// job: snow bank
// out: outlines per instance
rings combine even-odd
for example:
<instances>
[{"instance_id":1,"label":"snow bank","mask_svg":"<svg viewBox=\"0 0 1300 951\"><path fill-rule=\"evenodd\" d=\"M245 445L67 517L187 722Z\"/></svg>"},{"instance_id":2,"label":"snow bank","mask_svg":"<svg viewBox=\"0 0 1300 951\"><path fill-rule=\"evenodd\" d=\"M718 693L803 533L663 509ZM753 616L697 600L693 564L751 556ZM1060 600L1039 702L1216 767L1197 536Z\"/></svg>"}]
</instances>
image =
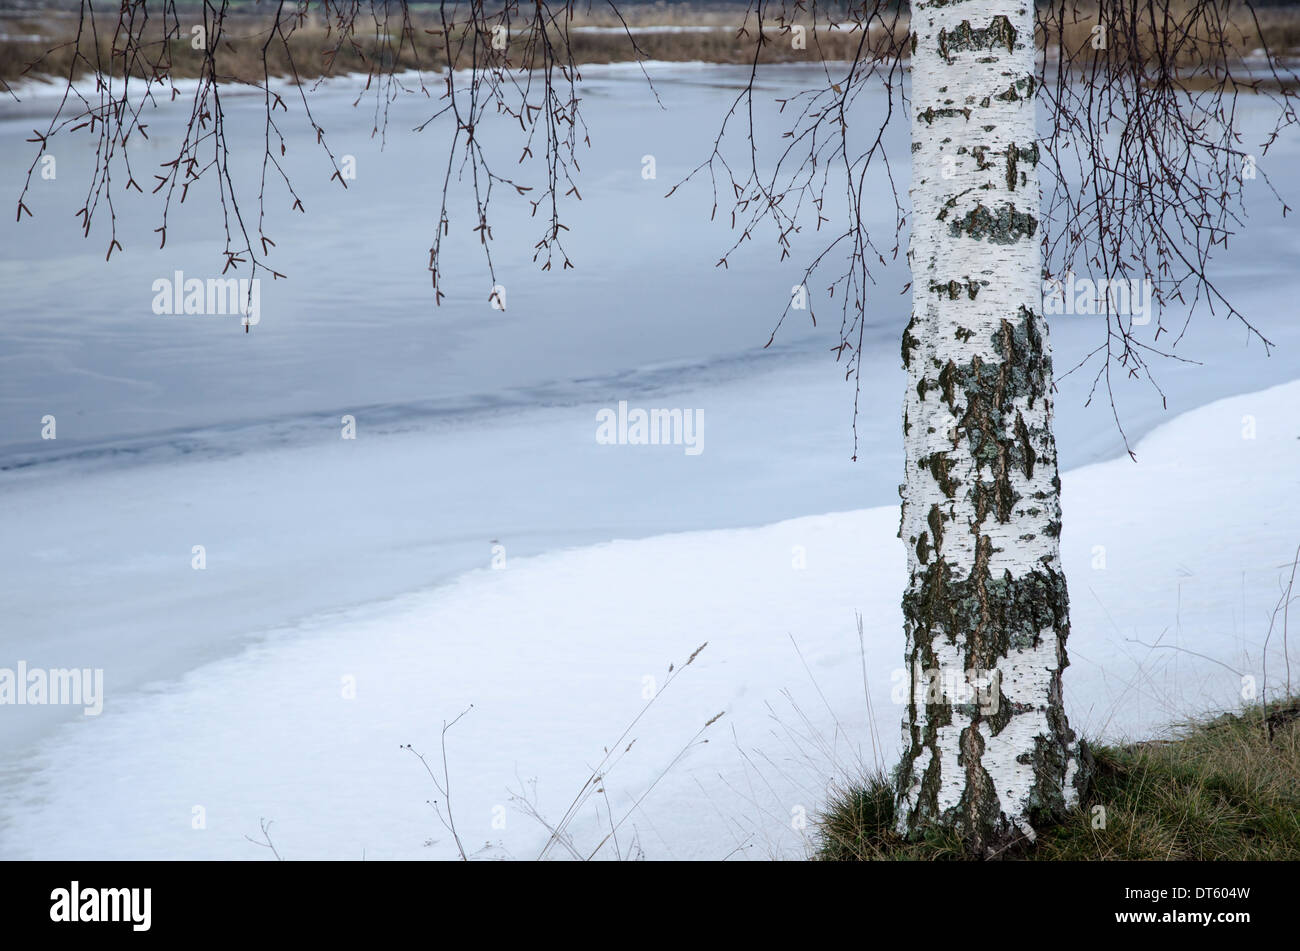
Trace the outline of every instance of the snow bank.
<instances>
[{"instance_id":1,"label":"snow bank","mask_svg":"<svg viewBox=\"0 0 1300 951\"><path fill-rule=\"evenodd\" d=\"M427 801L439 798L421 764L400 745L410 743L440 770L440 724L474 707L447 735L452 810L468 851L481 857L534 858L549 835L522 801L554 823L655 688L663 691L619 748L597 795L570 828L575 851L585 855L626 815L599 857L702 858L800 856L827 785L894 757L900 708L891 696L902 651L899 599L904 580L895 506L785 521L757 529L681 533L509 560L503 569L471 572L442 587L276 631L257 646L145 693L109 699L103 715L67 724L32 758L11 765L11 793L0 810L0 853L9 858L267 858L270 853L249 843L266 817L277 849L287 858L451 858L456 848ZM1183 714L1237 704L1246 674L1260 687L1267 620L1299 541L1300 381L1210 404L1155 430L1137 446L1138 465L1122 458L1065 474L1063 553L1074 606L1066 700L1074 725L1094 736L1146 733ZM1274 688L1283 674L1280 634L1274 634L1267 673ZM868 684L882 742L873 745L863 683ZM860 610L866 629L861 650L853 617ZM685 670L680 666L704 641L709 644ZM665 688L670 662L680 676Z\"/></svg>"}]
</instances>

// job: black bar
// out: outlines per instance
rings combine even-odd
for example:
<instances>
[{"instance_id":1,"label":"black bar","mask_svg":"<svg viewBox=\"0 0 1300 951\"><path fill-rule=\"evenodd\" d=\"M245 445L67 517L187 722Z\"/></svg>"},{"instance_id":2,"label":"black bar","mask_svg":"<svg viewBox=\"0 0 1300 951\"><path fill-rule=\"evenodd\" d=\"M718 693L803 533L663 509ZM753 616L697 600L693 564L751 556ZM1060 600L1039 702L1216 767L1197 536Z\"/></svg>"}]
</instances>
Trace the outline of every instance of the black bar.
<instances>
[{"instance_id":1,"label":"black bar","mask_svg":"<svg viewBox=\"0 0 1300 951\"><path fill-rule=\"evenodd\" d=\"M938 941L1043 927L1062 937L1132 932L1183 939L1195 932L1221 941L1291 926L1297 917L1293 863L758 863L609 863L293 862L37 862L5 864L9 885L0 892L0 916L7 938L30 934L137 940L186 936L336 941L348 933L373 939L415 932L459 944L474 936L495 943L510 933L588 944L619 934L715 936L732 941L744 933L772 939L771 927L788 923L812 942L852 935L882 938L899 930ZM51 915L68 917L74 881L87 912L100 905L101 889L150 889L148 930L143 929L143 897L129 906L122 891L109 894L106 911L119 904L121 921L53 921Z\"/></svg>"}]
</instances>

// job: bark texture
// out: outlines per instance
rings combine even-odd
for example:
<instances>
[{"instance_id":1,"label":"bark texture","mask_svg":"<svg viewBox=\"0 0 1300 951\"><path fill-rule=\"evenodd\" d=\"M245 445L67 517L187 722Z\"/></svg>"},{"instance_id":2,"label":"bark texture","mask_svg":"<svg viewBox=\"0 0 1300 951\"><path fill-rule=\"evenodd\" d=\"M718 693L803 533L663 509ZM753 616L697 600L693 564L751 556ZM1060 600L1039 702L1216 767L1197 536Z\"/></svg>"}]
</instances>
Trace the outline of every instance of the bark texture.
<instances>
[{"instance_id":1,"label":"bark texture","mask_svg":"<svg viewBox=\"0 0 1300 951\"><path fill-rule=\"evenodd\" d=\"M909 376L904 406L906 465L900 533L909 554L909 584L903 599L907 666L912 675L898 778L899 831L915 835L934 825L957 831L974 855L996 851L1072 806L1087 775L1062 705L1061 672L1067 664L1068 596L1059 558L1060 488L1052 423L1052 374L1041 288L1038 158L1034 108L1035 64L1033 3L1013 0L916 0L912 4L912 315L901 352Z\"/></svg>"}]
</instances>

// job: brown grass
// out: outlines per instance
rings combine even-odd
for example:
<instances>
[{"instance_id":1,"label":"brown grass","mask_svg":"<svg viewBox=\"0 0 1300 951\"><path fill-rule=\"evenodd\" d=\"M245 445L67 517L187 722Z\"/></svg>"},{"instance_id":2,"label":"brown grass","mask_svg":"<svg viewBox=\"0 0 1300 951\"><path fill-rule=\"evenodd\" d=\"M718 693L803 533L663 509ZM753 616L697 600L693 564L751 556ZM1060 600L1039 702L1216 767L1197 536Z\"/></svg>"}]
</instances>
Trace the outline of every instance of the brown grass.
<instances>
[{"instance_id":1,"label":"brown grass","mask_svg":"<svg viewBox=\"0 0 1300 951\"><path fill-rule=\"evenodd\" d=\"M1057 861L1247 860L1300 860L1300 697L1263 709L1257 705L1236 713L1189 721L1174 729L1169 737L1115 746L1092 746L1097 768L1087 799L1058 825L1041 830L1036 844L1014 848L1000 858ZM872 776L836 793L819 821L819 860L929 860L963 858L961 843L937 833L918 840L905 840L894 831L893 787L883 776Z\"/></svg>"},{"instance_id":2,"label":"brown grass","mask_svg":"<svg viewBox=\"0 0 1300 951\"><path fill-rule=\"evenodd\" d=\"M577 65L631 61L639 58L680 62L747 63L753 60L756 34L752 17L747 35L737 35L745 10L636 7L625 15L635 34L636 50L624 32L590 32L587 27L613 28L622 26L608 10L575 17L567 44ZM372 27L362 28L360 17L355 37L340 44L338 31L328 31L319 21L298 27L290 36L287 50L276 40L267 51L266 69L274 77L297 75L304 79L381 69L444 70L449 59L440 23L427 13L413 13L414 34L403 44L396 35L377 35ZM121 76L123 63L111 53L111 28L101 20L97 43L83 36L77 56L75 19L63 17L40 21L25 19L3 21L5 34L19 38L0 40L0 79L11 81L26 75L62 77L89 72L84 61L113 65ZM769 21L765 26L766 43L760 59L765 62L847 61L855 56L863 38L860 29L831 29L824 25L808 33L807 49L794 49L789 32ZM227 17L218 63L222 79L253 83L263 78L262 48L271 22L267 17L232 14ZM164 40L161 24L153 26L147 55L152 61L165 43L170 48L171 76L184 79L198 76L203 65L200 52L191 49L187 23L182 22L183 36ZM526 42L527 24L512 28L509 64L528 68L541 61ZM710 26L708 31L674 32L634 32L642 26ZM453 59L457 69L472 65L469 49ZM561 32L551 29L552 42L563 45ZM466 34L459 28L452 35L457 42Z\"/></svg>"},{"instance_id":3,"label":"brown grass","mask_svg":"<svg viewBox=\"0 0 1300 951\"><path fill-rule=\"evenodd\" d=\"M587 27L618 27L620 22L607 7L576 13L568 43L576 65L630 61L639 57L674 62L750 63L754 58L755 22L751 14L746 35L736 34L747 13L743 4L703 10L685 4L670 6L640 5L623 12L632 29L654 26L709 26L709 31L635 34L639 54L624 34L586 31ZM319 20L301 26L291 34L287 50L278 42L271 44L265 66L272 76L309 79L381 68L440 70L449 64L444 37L427 32L441 26L429 11L419 8L412 15L415 33L405 44L359 25L356 36L340 45L338 31L329 32ZM11 81L28 74L58 77L87 73L86 59L121 75L124 64L111 53L111 26L101 12L97 43L83 36L80 60L73 46L77 23L74 15L51 13L43 17L21 16L0 19L0 31L13 38L0 40L0 80ZM762 62L850 61L863 42L860 29L830 29L821 13L817 30L808 30L807 50L794 49L789 32L769 19L764 25L767 40L760 57ZM1224 33L1233 50L1244 55L1266 45L1279 56L1300 53L1300 17L1291 7L1259 10L1259 28L1238 4ZM229 14L217 63L222 80L255 83L263 78L262 48L270 21L265 15ZM1038 44L1053 49L1061 32L1067 48L1090 57L1095 3L1078 3L1066 17L1063 28L1053 23L1038 32ZM1170 13L1188 28L1177 32L1176 65L1197 67L1213 34L1205 22L1186 18L1189 0L1174 0ZM170 47L170 77L196 77L202 68L202 54L191 49L187 23L182 21L182 37L164 40L160 24L152 27L150 59L165 44ZM1153 56L1151 23L1138 22L1133 42L1114 29L1108 38L1110 63L1123 62L1135 54L1148 62ZM510 42L510 64L526 68L539 62L525 46L524 25L518 25ZM903 14L895 30L897 41L904 40L909 23ZM808 13L798 10L789 22L810 25ZM469 68L468 51L455 59L456 68ZM877 25L872 36L879 38L883 29Z\"/></svg>"},{"instance_id":4,"label":"brown grass","mask_svg":"<svg viewBox=\"0 0 1300 951\"><path fill-rule=\"evenodd\" d=\"M1222 42L1231 53L1230 58L1253 54L1266 46L1275 56L1292 57L1300 50L1300 15L1291 7L1271 7L1258 9L1254 17L1240 4L1232 5L1230 18L1221 24L1208 11L1196 12L1198 5L1191 0L1170 0L1163 10L1158 3L1153 14L1148 8L1140 8L1137 21L1108 24L1106 43L1109 48L1108 62L1123 63L1136 59L1148 64L1157 58L1154 37L1163 33L1168 44L1167 52L1173 65L1181 69L1192 69L1206 65L1208 51ZM1091 2L1070 4L1063 18L1058 7L1049 12L1040 9L1036 42L1053 56L1062 42L1066 50L1086 58L1092 57L1093 28L1097 25L1097 4Z\"/></svg>"}]
</instances>

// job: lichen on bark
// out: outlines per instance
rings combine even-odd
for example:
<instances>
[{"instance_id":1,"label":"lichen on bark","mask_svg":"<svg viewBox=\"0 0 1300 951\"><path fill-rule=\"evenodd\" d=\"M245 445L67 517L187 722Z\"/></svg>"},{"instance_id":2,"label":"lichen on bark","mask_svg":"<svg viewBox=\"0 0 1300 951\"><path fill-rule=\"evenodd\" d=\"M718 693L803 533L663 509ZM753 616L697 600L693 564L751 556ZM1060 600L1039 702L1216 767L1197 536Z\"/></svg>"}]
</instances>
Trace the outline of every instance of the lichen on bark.
<instances>
[{"instance_id":1,"label":"lichen on bark","mask_svg":"<svg viewBox=\"0 0 1300 951\"><path fill-rule=\"evenodd\" d=\"M1020 211L1010 203L1005 203L994 209L989 209L981 203L961 217L954 220L949 224L950 232L955 238L964 234L975 239L985 239L996 244L1010 244L1035 234L1037 227L1037 220L1034 215Z\"/></svg>"},{"instance_id":2,"label":"lichen on bark","mask_svg":"<svg viewBox=\"0 0 1300 951\"><path fill-rule=\"evenodd\" d=\"M1017 32L1006 15L999 15L994 17L988 26L980 28L973 28L969 20L963 20L953 31L939 30L938 42L940 53L946 61L951 62L951 54L961 51L984 50L991 51L1004 44L1009 52L1014 49Z\"/></svg>"},{"instance_id":3,"label":"lichen on bark","mask_svg":"<svg viewBox=\"0 0 1300 951\"><path fill-rule=\"evenodd\" d=\"M1067 664L1068 593L1059 558L1060 486L1051 420L1052 369L1041 301L1037 161L1032 5L1004 0L917 0L913 5L913 226L911 244L913 314L901 342L908 383L904 409L906 456L899 534L907 546L910 579L903 600L909 690L898 779L899 831L920 835L934 825L957 831L974 855L986 853L1054 818L1076 800L1087 766L1062 706L1061 674ZM971 672L992 684L982 700L919 692L914 672L933 668Z\"/></svg>"}]
</instances>

